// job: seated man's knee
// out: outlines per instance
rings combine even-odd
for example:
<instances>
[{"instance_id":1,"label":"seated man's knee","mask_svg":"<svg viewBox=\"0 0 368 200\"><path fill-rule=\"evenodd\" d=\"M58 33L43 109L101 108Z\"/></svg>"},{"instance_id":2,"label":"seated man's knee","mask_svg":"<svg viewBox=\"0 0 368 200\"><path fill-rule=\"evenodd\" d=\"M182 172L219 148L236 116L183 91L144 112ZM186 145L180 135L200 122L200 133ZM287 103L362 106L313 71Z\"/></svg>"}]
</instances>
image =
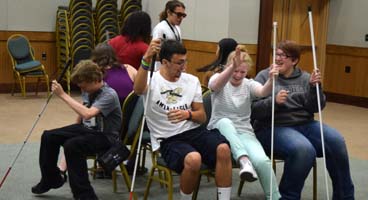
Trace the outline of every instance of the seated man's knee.
<instances>
[{"instance_id":1,"label":"seated man's knee","mask_svg":"<svg viewBox=\"0 0 368 200\"><path fill-rule=\"evenodd\" d=\"M41 142L50 142L56 139L54 136L56 134L52 131L45 130L42 135L41 138Z\"/></svg>"},{"instance_id":2,"label":"seated man's knee","mask_svg":"<svg viewBox=\"0 0 368 200\"><path fill-rule=\"evenodd\" d=\"M201 156L198 152L191 152L187 154L184 159L184 168L193 171L199 171L201 166L202 161Z\"/></svg>"},{"instance_id":3,"label":"seated man's knee","mask_svg":"<svg viewBox=\"0 0 368 200\"><path fill-rule=\"evenodd\" d=\"M231 160L231 151L229 145L225 143L222 143L217 146L217 151L216 149L217 156L216 154L217 159L224 160Z\"/></svg>"},{"instance_id":4,"label":"seated man's knee","mask_svg":"<svg viewBox=\"0 0 368 200\"><path fill-rule=\"evenodd\" d=\"M313 163L316 158L316 151L313 146L314 145L308 144L304 145L300 145L297 147L288 152L289 153L289 157L291 157L295 160L299 162L299 161L303 161L303 163Z\"/></svg>"}]
</instances>

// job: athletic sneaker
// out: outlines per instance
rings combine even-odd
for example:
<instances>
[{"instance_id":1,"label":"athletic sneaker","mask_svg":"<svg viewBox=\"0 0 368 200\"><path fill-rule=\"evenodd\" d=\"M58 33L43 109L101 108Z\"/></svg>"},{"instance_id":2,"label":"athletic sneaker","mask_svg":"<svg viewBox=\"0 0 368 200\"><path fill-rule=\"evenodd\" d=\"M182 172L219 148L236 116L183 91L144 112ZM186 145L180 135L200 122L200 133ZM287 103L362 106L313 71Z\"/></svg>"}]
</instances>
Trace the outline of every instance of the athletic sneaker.
<instances>
[{"instance_id":1,"label":"athletic sneaker","mask_svg":"<svg viewBox=\"0 0 368 200\"><path fill-rule=\"evenodd\" d=\"M66 175L63 175L63 172L60 172L60 179L59 177L58 181L54 182L51 184L50 185L46 183L41 180L38 184L32 187L31 191L35 194L42 194L47 192L51 189L56 189L62 187L64 183L65 183L67 178Z\"/></svg>"},{"instance_id":2,"label":"athletic sneaker","mask_svg":"<svg viewBox=\"0 0 368 200\"><path fill-rule=\"evenodd\" d=\"M248 182L252 182L258 179L258 178L257 174L252 165L250 161L248 160L246 161L240 161L240 168L239 175L242 181L243 180L244 180Z\"/></svg>"}]
</instances>

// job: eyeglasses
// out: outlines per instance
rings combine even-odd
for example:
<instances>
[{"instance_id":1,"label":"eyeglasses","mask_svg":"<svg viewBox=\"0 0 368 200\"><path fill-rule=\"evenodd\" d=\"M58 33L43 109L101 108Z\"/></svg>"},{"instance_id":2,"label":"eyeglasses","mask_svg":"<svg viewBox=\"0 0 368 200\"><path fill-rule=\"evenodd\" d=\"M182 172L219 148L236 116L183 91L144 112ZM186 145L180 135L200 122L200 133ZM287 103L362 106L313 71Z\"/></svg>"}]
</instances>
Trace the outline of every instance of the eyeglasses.
<instances>
[{"instance_id":1,"label":"eyeglasses","mask_svg":"<svg viewBox=\"0 0 368 200\"><path fill-rule=\"evenodd\" d=\"M169 61L170 63L178 65L181 67L184 67L187 63L189 61L185 60L183 61L175 62Z\"/></svg>"},{"instance_id":2,"label":"eyeglasses","mask_svg":"<svg viewBox=\"0 0 368 200\"><path fill-rule=\"evenodd\" d=\"M290 56L284 53L278 53L277 52L276 57L279 57L283 59L289 58Z\"/></svg>"},{"instance_id":3,"label":"eyeglasses","mask_svg":"<svg viewBox=\"0 0 368 200\"><path fill-rule=\"evenodd\" d=\"M178 12L172 11L172 13L173 13L179 18L183 17L184 18L188 15L185 13Z\"/></svg>"}]
</instances>

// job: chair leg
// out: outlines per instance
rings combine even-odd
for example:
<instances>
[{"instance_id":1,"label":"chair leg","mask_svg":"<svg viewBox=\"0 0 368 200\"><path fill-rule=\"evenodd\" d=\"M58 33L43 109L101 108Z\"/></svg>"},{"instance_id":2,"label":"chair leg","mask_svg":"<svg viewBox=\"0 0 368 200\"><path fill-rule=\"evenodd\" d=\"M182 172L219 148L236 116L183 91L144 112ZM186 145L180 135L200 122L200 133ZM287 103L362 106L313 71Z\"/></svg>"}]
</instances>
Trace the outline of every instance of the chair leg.
<instances>
[{"instance_id":1,"label":"chair leg","mask_svg":"<svg viewBox=\"0 0 368 200\"><path fill-rule=\"evenodd\" d=\"M13 77L14 79L11 92L11 95L14 96L14 92L16 84L16 79L18 79L19 83L21 83L20 80L19 76L18 76L14 73L13 72Z\"/></svg>"},{"instance_id":2,"label":"chair leg","mask_svg":"<svg viewBox=\"0 0 368 200\"><path fill-rule=\"evenodd\" d=\"M25 76L23 76L22 79L21 86L22 84L21 88L22 92L22 96L25 97L26 95L26 89L25 80Z\"/></svg>"},{"instance_id":3,"label":"chair leg","mask_svg":"<svg viewBox=\"0 0 368 200\"><path fill-rule=\"evenodd\" d=\"M125 165L122 163L121 165L120 163L120 168L124 181L126 184L128 190L130 193L131 186L131 182L130 177L127 170L126 169ZM137 196L135 192L133 192L133 196L134 200L137 200Z\"/></svg>"},{"instance_id":4,"label":"chair leg","mask_svg":"<svg viewBox=\"0 0 368 200\"><path fill-rule=\"evenodd\" d=\"M112 177L113 187L113 192L116 193L117 191L117 174L116 170L113 170L111 173Z\"/></svg>"},{"instance_id":5,"label":"chair leg","mask_svg":"<svg viewBox=\"0 0 368 200\"><path fill-rule=\"evenodd\" d=\"M240 183L239 184L237 194L239 198L241 195L242 189L245 182L244 180L240 180Z\"/></svg>"},{"instance_id":6,"label":"chair leg","mask_svg":"<svg viewBox=\"0 0 368 200\"><path fill-rule=\"evenodd\" d=\"M315 159L313 166L313 200L317 200L317 164Z\"/></svg>"},{"instance_id":7,"label":"chair leg","mask_svg":"<svg viewBox=\"0 0 368 200\"><path fill-rule=\"evenodd\" d=\"M37 79L36 86L35 93L36 97L38 94L38 90L40 82L40 79L42 78L38 77Z\"/></svg>"},{"instance_id":8,"label":"chair leg","mask_svg":"<svg viewBox=\"0 0 368 200\"><path fill-rule=\"evenodd\" d=\"M200 173L198 180L197 181L196 187L194 189L193 193L192 200L196 200L197 198L198 193L200 185L201 177L202 177Z\"/></svg>"},{"instance_id":9,"label":"chair leg","mask_svg":"<svg viewBox=\"0 0 368 200\"><path fill-rule=\"evenodd\" d=\"M49 78L47 74L45 74L45 77L44 77L46 85L47 93L47 97L51 96L50 95L50 88L49 84L50 86L49 79Z\"/></svg>"},{"instance_id":10,"label":"chair leg","mask_svg":"<svg viewBox=\"0 0 368 200\"><path fill-rule=\"evenodd\" d=\"M141 169L144 170L145 170L144 167L145 169L145 164L146 156L147 148L144 146L142 146L142 154L141 165Z\"/></svg>"},{"instance_id":11,"label":"chair leg","mask_svg":"<svg viewBox=\"0 0 368 200\"><path fill-rule=\"evenodd\" d=\"M147 200L149 193L151 185L153 178L152 180L155 170L155 169L153 166L148 177L148 181L146 187L146 189L144 195L144 200Z\"/></svg>"},{"instance_id":12,"label":"chair leg","mask_svg":"<svg viewBox=\"0 0 368 200\"><path fill-rule=\"evenodd\" d=\"M171 173L167 175L167 180L168 186L167 184L168 190L168 200L173 200L173 184L172 175Z\"/></svg>"}]
</instances>

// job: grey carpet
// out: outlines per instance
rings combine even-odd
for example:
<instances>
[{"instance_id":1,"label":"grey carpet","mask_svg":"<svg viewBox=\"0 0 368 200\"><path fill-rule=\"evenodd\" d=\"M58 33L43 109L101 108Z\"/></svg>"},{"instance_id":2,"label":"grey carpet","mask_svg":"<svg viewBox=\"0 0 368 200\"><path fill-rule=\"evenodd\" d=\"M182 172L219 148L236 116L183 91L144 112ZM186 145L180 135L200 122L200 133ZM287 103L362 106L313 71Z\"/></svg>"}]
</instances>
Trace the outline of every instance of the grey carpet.
<instances>
[{"instance_id":1,"label":"grey carpet","mask_svg":"<svg viewBox=\"0 0 368 200\"><path fill-rule=\"evenodd\" d=\"M36 196L31 193L31 187L39 181L40 177L38 162L39 143L35 142L27 143L5 182L0 190L0 200L42 200L46 199L61 200L68 200L73 199L68 183L61 188L56 190L50 190L47 194ZM97 179L90 179L97 194L101 200L122 199L129 199L129 193L122 179L122 176L118 176L118 193L112 192L112 184L111 180ZM353 157L350 161L353 180L355 184L356 200L364 200L368 195L366 184L368 175L366 174L368 167L368 161L355 159ZM242 196L238 198L236 193L239 181L238 174L238 169L233 169L233 181L232 200L243 199L255 200L264 199L263 191L258 181L246 184L243 189ZM13 160L22 143L16 144L0 144L0 175L2 179L6 171ZM215 199L216 190L213 179L209 183L206 178L202 178L198 199ZM318 199L325 199L325 191L323 173L323 164L322 159L318 159ZM153 182L149 198L157 200L167 199L167 194L165 189L160 187L158 183ZM138 176L136 180L135 189L139 199L143 199L143 195L146 187L146 175L144 176ZM307 180L303 191L302 198L307 200L312 199L312 179L310 175ZM174 179L175 184L174 199L179 199L179 192L178 175ZM277 179L279 180L282 173L282 162L277 165ZM331 187L328 191L332 192Z\"/></svg>"}]
</instances>

